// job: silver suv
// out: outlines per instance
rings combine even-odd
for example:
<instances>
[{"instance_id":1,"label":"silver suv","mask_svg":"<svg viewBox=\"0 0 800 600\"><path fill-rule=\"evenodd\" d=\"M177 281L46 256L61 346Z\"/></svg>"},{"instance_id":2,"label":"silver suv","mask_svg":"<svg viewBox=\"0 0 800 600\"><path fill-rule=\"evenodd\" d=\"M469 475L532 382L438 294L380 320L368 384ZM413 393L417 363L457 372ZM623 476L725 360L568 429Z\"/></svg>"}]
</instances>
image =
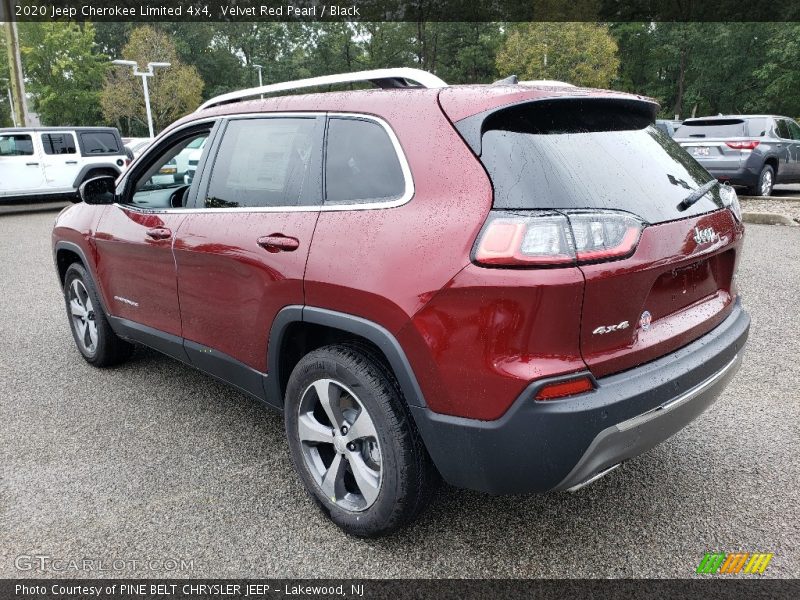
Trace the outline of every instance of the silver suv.
<instances>
[{"instance_id":1,"label":"silver suv","mask_svg":"<svg viewBox=\"0 0 800 600\"><path fill-rule=\"evenodd\" d=\"M685 120L676 132L673 138L718 180L745 187L749 195L770 196L775 184L800 182L800 125L789 117L765 115L740 115L730 116L705 117Z\"/></svg>"}]
</instances>

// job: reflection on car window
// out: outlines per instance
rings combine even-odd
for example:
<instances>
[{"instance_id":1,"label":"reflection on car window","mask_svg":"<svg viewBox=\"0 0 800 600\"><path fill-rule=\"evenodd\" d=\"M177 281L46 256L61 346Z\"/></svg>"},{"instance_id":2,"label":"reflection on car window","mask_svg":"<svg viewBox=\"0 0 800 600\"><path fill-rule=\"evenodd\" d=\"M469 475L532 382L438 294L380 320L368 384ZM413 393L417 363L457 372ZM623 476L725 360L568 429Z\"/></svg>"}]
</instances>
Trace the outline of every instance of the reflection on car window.
<instances>
[{"instance_id":1,"label":"reflection on car window","mask_svg":"<svg viewBox=\"0 0 800 600\"><path fill-rule=\"evenodd\" d=\"M49 155L68 154L76 154L76 149L74 139L72 134L66 133L61 134L42 134L42 141L45 153Z\"/></svg>"},{"instance_id":2,"label":"reflection on car window","mask_svg":"<svg viewBox=\"0 0 800 600\"><path fill-rule=\"evenodd\" d=\"M84 154L88 155L99 154L118 154L122 152L116 136L109 132L102 131L100 132L86 132L80 133L81 142Z\"/></svg>"},{"instance_id":3,"label":"reflection on car window","mask_svg":"<svg viewBox=\"0 0 800 600\"><path fill-rule=\"evenodd\" d=\"M358 119L331 118L329 123L327 141L326 166L326 203L340 203L382 201L400 198L405 190L405 183L400 163L389 136L382 126L375 122Z\"/></svg>"},{"instance_id":4,"label":"reflection on car window","mask_svg":"<svg viewBox=\"0 0 800 600\"><path fill-rule=\"evenodd\" d=\"M205 205L210 208L295 206L308 203L315 191L310 189L309 181L312 161L313 133L316 123L316 118L264 118L231 121L228 125L218 151L211 177Z\"/></svg>"},{"instance_id":5,"label":"reflection on car window","mask_svg":"<svg viewBox=\"0 0 800 600\"><path fill-rule=\"evenodd\" d=\"M7 134L0 136L0 156L28 156L33 155L33 146L31 136L18 134Z\"/></svg>"},{"instance_id":6,"label":"reflection on car window","mask_svg":"<svg viewBox=\"0 0 800 600\"><path fill-rule=\"evenodd\" d=\"M793 121L788 121L788 125L792 139L800 141L800 125Z\"/></svg>"},{"instance_id":7,"label":"reflection on car window","mask_svg":"<svg viewBox=\"0 0 800 600\"><path fill-rule=\"evenodd\" d=\"M189 148L190 144L195 144L195 148L202 146L210 133L202 132L180 141L161 154L141 176L137 179L134 187L135 191L131 199L132 204L147 208L177 208L185 206L186 192L191 182L191 174L188 161L189 154L197 151Z\"/></svg>"}]
</instances>

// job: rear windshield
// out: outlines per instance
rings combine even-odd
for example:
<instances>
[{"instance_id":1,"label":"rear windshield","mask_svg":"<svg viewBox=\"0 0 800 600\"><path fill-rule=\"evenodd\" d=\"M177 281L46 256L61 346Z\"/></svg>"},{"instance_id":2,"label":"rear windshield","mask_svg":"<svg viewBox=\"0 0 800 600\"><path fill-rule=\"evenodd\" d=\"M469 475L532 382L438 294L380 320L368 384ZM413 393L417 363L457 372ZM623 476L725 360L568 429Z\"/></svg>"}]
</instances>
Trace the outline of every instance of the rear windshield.
<instances>
[{"instance_id":1,"label":"rear windshield","mask_svg":"<svg viewBox=\"0 0 800 600\"><path fill-rule=\"evenodd\" d=\"M493 182L495 209L615 209L634 213L651 224L673 220L722 208L723 204L716 190L683 211L677 207L691 192L713 178L672 139L652 125L648 114L635 112L628 106L597 103L534 102L508 109L490 116L484 125L481 159Z\"/></svg>"},{"instance_id":2,"label":"rear windshield","mask_svg":"<svg viewBox=\"0 0 800 600\"><path fill-rule=\"evenodd\" d=\"M746 137L760 137L765 135L769 126L768 119L764 118L757 118L753 119L729 119L695 120L688 121L678 128L675 134L675 138L723 138Z\"/></svg>"}]
</instances>

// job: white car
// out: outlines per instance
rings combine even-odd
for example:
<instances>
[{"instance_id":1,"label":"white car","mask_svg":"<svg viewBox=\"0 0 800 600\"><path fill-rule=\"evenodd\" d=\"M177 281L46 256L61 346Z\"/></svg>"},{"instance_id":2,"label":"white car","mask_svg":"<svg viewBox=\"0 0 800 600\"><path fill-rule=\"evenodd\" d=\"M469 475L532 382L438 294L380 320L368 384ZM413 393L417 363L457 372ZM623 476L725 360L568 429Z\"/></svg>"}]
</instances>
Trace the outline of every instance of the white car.
<instances>
[{"instance_id":1,"label":"white car","mask_svg":"<svg viewBox=\"0 0 800 600\"><path fill-rule=\"evenodd\" d=\"M0 201L16 198L25 198L74 195L81 183L91 178L103 175L119 176L126 167L129 160L117 129L106 127L51 127L31 128L0 128Z\"/></svg>"},{"instance_id":2,"label":"white car","mask_svg":"<svg viewBox=\"0 0 800 600\"><path fill-rule=\"evenodd\" d=\"M153 139L151 138L122 138L125 147L129 149L135 158L137 157L152 143Z\"/></svg>"}]
</instances>

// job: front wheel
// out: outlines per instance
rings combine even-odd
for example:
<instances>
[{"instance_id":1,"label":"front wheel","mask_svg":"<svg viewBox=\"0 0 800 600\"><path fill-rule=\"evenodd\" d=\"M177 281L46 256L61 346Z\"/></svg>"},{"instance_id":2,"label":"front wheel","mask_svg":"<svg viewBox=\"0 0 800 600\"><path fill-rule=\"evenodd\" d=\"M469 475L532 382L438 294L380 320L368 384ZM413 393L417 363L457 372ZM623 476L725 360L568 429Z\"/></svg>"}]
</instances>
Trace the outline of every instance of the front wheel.
<instances>
[{"instance_id":1,"label":"front wheel","mask_svg":"<svg viewBox=\"0 0 800 600\"><path fill-rule=\"evenodd\" d=\"M308 493L331 519L347 533L363 537L374 537L386 534L412 521L428 502L435 483L435 472L392 374L365 349L348 345L333 345L311 352L297 364L288 382L285 407L286 430L292 459Z\"/></svg>"},{"instance_id":2,"label":"front wheel","mask_svg":"<svg viewBox=\"0 0 800 600\"><path fill-rule=\"evenodd\" d=\"M66 271L64 283L64 294L67 312L73 336L78 349L86 361L95 366L100 367L110 366L123 361L129 357L133 349L132 345L119 338L111 328L99 300L94 283L84 267L74 262Z\"/></svg>"}]
</instances>

